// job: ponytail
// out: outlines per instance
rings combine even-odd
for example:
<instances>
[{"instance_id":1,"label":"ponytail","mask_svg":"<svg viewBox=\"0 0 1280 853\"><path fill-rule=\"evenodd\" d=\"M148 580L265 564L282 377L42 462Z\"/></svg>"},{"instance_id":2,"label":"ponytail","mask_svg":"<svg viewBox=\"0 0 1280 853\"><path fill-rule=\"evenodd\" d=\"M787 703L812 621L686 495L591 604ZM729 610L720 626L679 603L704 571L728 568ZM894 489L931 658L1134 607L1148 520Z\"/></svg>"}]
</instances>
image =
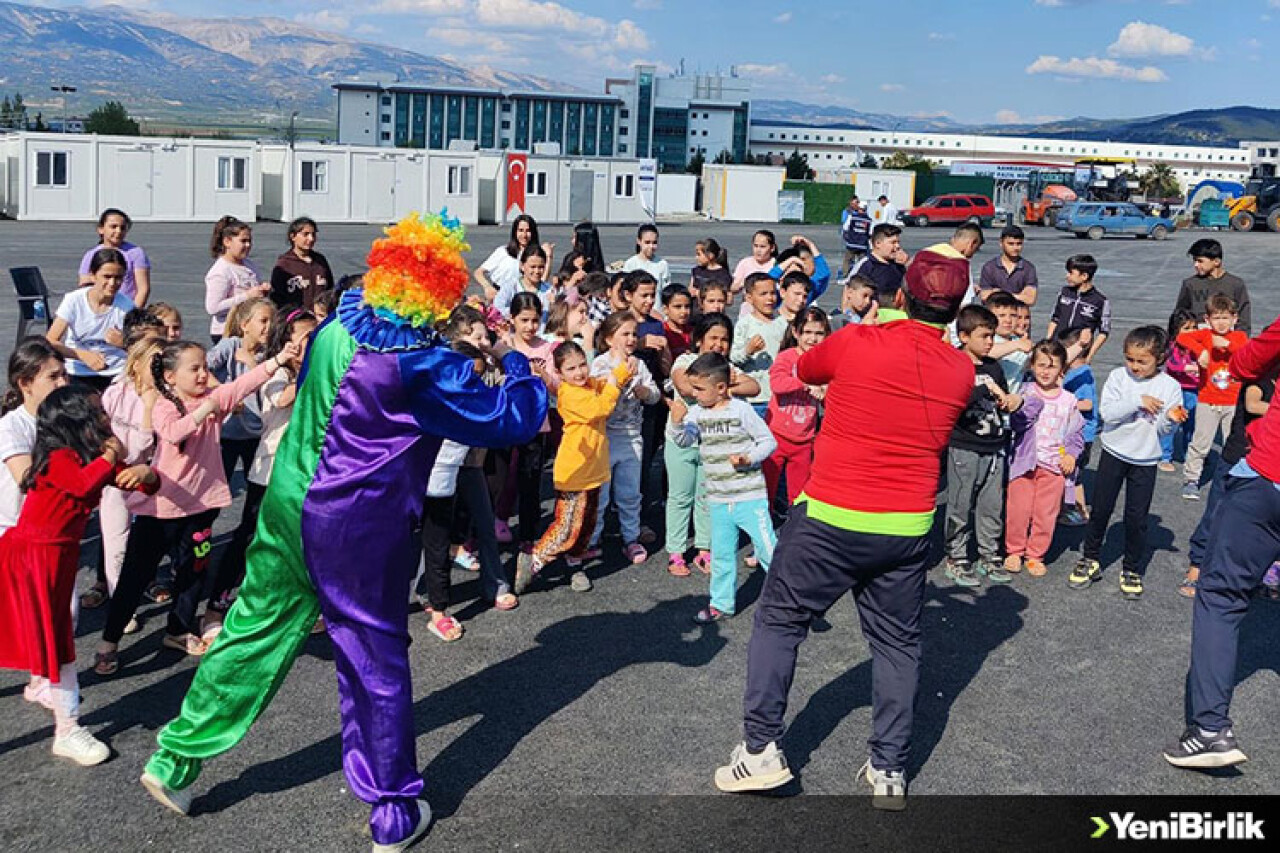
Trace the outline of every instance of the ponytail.
<instances>
[{"instance_id":1,"label":"ponytail","mask_svg":"<svg viewBox=\"0 0 1280 853\"><path fill-rule=\"evenodd\" d=\"M251 230L250 226L233 216L228 215L221 218L214 224L210 246L211 256L215 259L220 258L224 252L223 241L228 236L233 236Z\"/></svg>"}]
</instances>

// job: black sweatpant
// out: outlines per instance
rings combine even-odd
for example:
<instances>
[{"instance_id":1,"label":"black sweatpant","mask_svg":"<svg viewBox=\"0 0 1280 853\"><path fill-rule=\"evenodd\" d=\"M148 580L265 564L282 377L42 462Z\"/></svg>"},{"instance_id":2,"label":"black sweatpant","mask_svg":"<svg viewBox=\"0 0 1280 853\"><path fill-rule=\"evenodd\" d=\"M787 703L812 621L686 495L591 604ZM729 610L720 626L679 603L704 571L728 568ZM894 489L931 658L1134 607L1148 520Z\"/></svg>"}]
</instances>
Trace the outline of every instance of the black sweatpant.
<instances>
[{"instance_id":1,"label":"black sweatpant","mask_svg":"<svg viewBox=\"0 0 1280 853\"><path fill-rule=\"evenodd\" d=\"M453 528L455 500L454 496L442 497L428 497L424 504L421 533L422 537L424 569L418 584L417 592L421 596L425 590L428 605L434 611L445 612L450 604L450 584L451 562L449 553L451 534Z\"/></svg>"},{"instance_id":2,"label":"black sweatpant","mask_svg":"<svg viewBox=\"0 0 1280 853\"><path fill-rule=\"evenodd\" d=\"M246 554L255 534L261 506L267 487L248 481L241 519L213 577L208 601L210 607L225 613L229 606L230 593L244 582L246 567Z\"/></svg>"},{"instance_id":3,"label":"black sweatpant","mask_svg":"<svg viewBox=\"0 0 1280 853\"><path fill-rule=\"evenodd\" d=\"M929 536L909 537L862 533L838 528L809 517L807 503L794 504L779 537L757 609L748 650L748 669L744 705L744 734L748 748L755 752L781 739L799 645L806 637L813 619L824 614L844 593L852 591L864 635L872 653L872 735L869 741L872 764L878 770L899 771L906 769L919 676L920 626L930 549Z\"/></svg>"},{"instance_id":4,"label":"black sweatpant","mask_svg":"<svg viewBox=\"0 0 1280 853\"><path fill-rule=\"evenodd\" d=\"M168 618L168 633L173 636L199 633L197 608L208 592L212 545L212 526L220 510L211 509L192 516L169 519L138 515L133 522L119 580L103 632L103 641L118 643L128 622L138 607L145 589L155 576L158 565L166 554L176 550L179 559L174 571L175 577L173 607Z\"/></svg>"},{"instance_id":5,"label":"black sweatpant","mask_svg":"<svg viewBox=\"0 0 1280 853\"><path fill-rule=\"evenodd\" d=\"M247 476L261 440L256 437L248 439L234 439L222 438L220 442L221 456L227 481L230 486L238 461L241 466L247 481Z\"/></svg>"},{"instance_id":6,"label":"black sweatpant","mask_svg":"<svg viewBox=\"0 0 1280 853\"><path fill-rule=\"evenodd\" d=\"M1092 507L1087 531L1082 548L1082 555L1087 559L1098 560L1109 523L1121 490L1125 488L1125 503L1123 521L1125 528L1125 543L1122 567L1124 571L1145 574L1144 556L1146 549L1148 518L1157 478L1157 467L1154 463L1149 465L1138 465L1124 461L1110 453L1105 447L1101 447L1097 471L1094 479Z\"/></svg>"},{"instance_id":7,"label":"black sweatpant","mask_svg":"<svg viewBox=\"0 0 1280 853\"><path fill-rule=\"evenodd\" d=\"M529 443L517 447L516 482L518 509L518 535L520 543L531 544L540 538L542 479L545 455L545 434L539 433Z\"/></svg>"}]
</instances>

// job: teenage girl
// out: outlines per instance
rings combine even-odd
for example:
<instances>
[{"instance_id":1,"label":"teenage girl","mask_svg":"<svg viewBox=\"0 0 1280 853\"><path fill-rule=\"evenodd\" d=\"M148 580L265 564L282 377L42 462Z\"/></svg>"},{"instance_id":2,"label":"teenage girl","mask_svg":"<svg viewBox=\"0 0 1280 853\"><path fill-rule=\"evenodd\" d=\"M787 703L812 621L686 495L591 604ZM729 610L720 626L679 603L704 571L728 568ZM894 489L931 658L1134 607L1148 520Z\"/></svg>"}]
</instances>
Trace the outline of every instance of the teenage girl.
<instances>
[{"instance_id":1,"label":"teenage girl","mask_svg":"<svg viewBox=\"0 0 1280 853\"><path fill-rule=\"evenodd\" d=\"M544 299L549 303L551 299L552 284L547 280L548 256L543 247L532 245L522 253L520 264L520 278L515 284L506 286L494 297L493 305L503 316L512 317L512 303L517 294L524 293ZM540 326L542 318L538 319Z\"/></svg>"},{"instance_id":2,"label":"teenage girl","mask_svg":"<svg viewBox=\"0 0 1280 853\"><path fill-rule=\"evenodd\" d=\"M539 235L536 220L527 214L520 214L512 223L509 242L496 248L487 259L475 270L474 278L482 287L485 301L491 301L505 285L518 283L520 276L520 259L525 249L531 245L539 245ZM555 246L549 243L542 246L549 258Z\"/></svg>"},{"instance_id":3,"label":"teenage girl","mask_svg":"<svg viewBox=\"0 0 1280 853\"><path fill-rule=\"evenodd\" d=\"M8 389L4 395L0 420L0 459L7 470L0 473L0 535L17 524L24 496L20 486L30 466L37 435L37 411L49 392L69 384L63 356L43 338L29 337L21 341L10 356L8 363Z\"/></svg>"},{"instance_id":4,"label":"teenage girl","mask_svg":"<svg viewBox=\"0 0 1280 853\"><path fill-rule=\"evenodd\" d=\"M731 293L735 294L742 290L748 276L758 272L769 273L775 265L778 252L775 235L770 230L762 229L755 232L752 239L752 251L750 255L741 259L734 269L731 289Z\"/></svg>"},{"instance_id":5,"label":"teenage girl","mask_svg":"<svg viewBox=\"0 0 1280 853\"><path fill-rule=\"evenodd\" d=\"M120 251L126 262L126 269L120 292L125 297L131 300L139 309L146 306L150 293L150 261L142 248L125 240L132 227L132 221L124 211L114 208L107 208L99 217L97 228L99 239L98 245L88 250L82 259L79 269L79 286L91 285L93 279L91 264L94 255L100 248L111 248Z\"/></svg>"},{"instance_id":6,"label":"teenage girl","mask_svg":"<svg viewBox=\"0 0 1280 853\"><path fill-rule=\"evenodd\" d=\"M724 285L726 294L733 283L733 274L727 269L728 263L727 252L713 239L699 240L695 245L695 256L696 266L691 269L691 273L689 289L694 296L700 299L704 286L714 282Z\"/></svg>"},{"instance_id":7,"label":"teenage girl","mask_svg":"<svg viewBox=\"0 0 1280 853\"><path fill-rule=\"evenodd\" d=\"M71 376L101 392L122 369L125 359L123 332L124 317L134 308L133 302L120 293L126 269L125 257L117 249L103 248L97 250L90 259L91 286L69 292L61 302L45 337L69 362L68 371Z\"/></svg>"},{"instance_id":8,"label":"teenage girl","mask_svg":"<svg viewBox=\"0 0 1280 853\"><path fill-rule=\"evenodd\" d=\"M269 296L271 284L261 282L258 272L248 259L252 246L252 232L250 226L231 216L224 216L214 226L209 250L215 261L205 276L205 310L211 315L210 334L214 344L221 340L228 314L236 305L250 298Z\"/></svg>"},{"instance_id":9,"label":"teenage girl","mask_svg":"<svg viewBox=\"0 0 1280 853\"><path fill-rule=\"evenodd\" d=\"M664 443L664 458L668 479L668 493L666 503L666 549L669 556L668 572L681 578L690 574L685 558L689 542L690 515L693 516L695 557L694 566L704 574L710 574L710 516L703 492L701 460L697 447L683 448L671 440ZM690 350L678 357L673 365L671 379L674 390L689 407L697 403L693 388L686 375L688 367L702 354L715 353L727 357L732 345L733 324L727 315L720 312L700 315L694 322ZM731 368L730 395L748 399L759 393L759 384L755 379L735 368Z\"/></svg>"},{"instance_id":10,"label":"teenage girl","mask_svg":"<svg viewBox=\"0 0 1280 853\"><path fill-rule=\"evenodd\" d=\"M808 480L817 432L820 407L826 392L825 386L810 386L800 381L795 373L801 355L822 342L830 333L829 321L825 312L817 307L802 308L784 335L778 357L770 369L771 394L765 419L777 442L777 449L762 465L770 502L775 498L780 480L785 472L787 506L794 504Z\"/></svg>"},{"instance_id":11,"label":"teenage girl","mask_svg":"<svg viewBox=\"0 0 1280 853\"><path fill-rule=\"evenodd\" d=\"M205 349L196 342L182 341L168 344L152 362L152 376L160 398L153 410L153 423L158 439L152 467L161 475L161 489L139 508L129 540L120 577L95 659L95 672L109 676L118 670L117 646L124 629L163 556L180 544L179 560L175 570L174 605L162 645L197 657L207 651L207 644L200 636L196 613L206 585L205 573L210 567L212 524L220 509L231 504L219 443L222 418L262 385L282 366L298 356L298 346L290 342L275 356L233 381L210 390Z\"/></svg>"},{"instance_id":12,"label":"teenage girl","mask_svg":"<svg viewBox=\"0 0 1280 853\"><path fill-rule=\"evenodd\" d=\"M335 283L332 271L324 255L314 250L318 229L314 220L304 216L291 221L287 230L289 249L278 257L271 273L270 284L270 298L278 308L287 312L298 309L311 310L318 293L332 288Z\"/></svg>"},{"instance_id":13,"label":"teenage girl","mask_svg":"<svg viewBox=\"0 0 1280 853\"><path fill-rule=\"evenodd\" d=\"M513 449L516 455L515 470L520 542L522 551L529 551L540 536L539 524L541 513L541 483L547 436L551 427L545 419L540 430L529 443ZM510 340L511 347L529 358L532 367L542 376L550 394L555 395L559 382L558 374L544 369L552 360L552 354L560 342L544 339L538 335L542 314L542 302L535 294L525 292L516 295L511 304L512 333ZM501 510L498 516L506 518Z\"/></svg>"},{"instance_id":14,"label":"teenage girl","mask_svg":"<svg viewBox=\"0 0 1280 853\"><path fill-rule=\"evenodd\" d=\"M611 500L617 507L627 559L634 564L644 563L648 556L645 547L639 542L640 528L643 439L642 434L643 406L657 404L662 398L649 370L638 360L632 375L605 426L609 442L610 476L601 489L598 515L590 547L583 557L597 556L606 513ZM596 350L601 353L592 361L591 376L605 379L619 364L628 363L635 354L637 343L635 315L630 310L616 312L607 317L596 334Z\"/></svg>"},{"instance_id":15,"label":"teenage girl","mask_svg":"<svg viewBox=\"0 0 1280 853\"><path fill-rule=\"evenodd\" d=\"M652 275L660 289L670 284L670 274L668 262L658 256L659 232L655 225L646 223L640 226L637 232L636 243L636 253L625 261L622 267L623 272L630 272L642 269Z\"/></svg>"},{"instance_id":16,"label":"teenage girl","mask_svg":"<svg viewBox=\"0 0 1280 853\"><path fill-rule=\"evenodd\" d=\"M126 469L121 463L124 450L112 433L109 418L101 407L98 393L82 385L72 385L51 391L38 408L38 432L29 467L21 485L28 495L16 526L0 538L0 668L27 670L33 678L24 695L28 700L52 710L55 722L52 752L86 767L102 763L111 755L108 747L79 725L79 695L75 653L72 601L82 538L89 517L107 484L154 491L158 483L155 473L144 465Z\"/></svg>"}]
</instances>

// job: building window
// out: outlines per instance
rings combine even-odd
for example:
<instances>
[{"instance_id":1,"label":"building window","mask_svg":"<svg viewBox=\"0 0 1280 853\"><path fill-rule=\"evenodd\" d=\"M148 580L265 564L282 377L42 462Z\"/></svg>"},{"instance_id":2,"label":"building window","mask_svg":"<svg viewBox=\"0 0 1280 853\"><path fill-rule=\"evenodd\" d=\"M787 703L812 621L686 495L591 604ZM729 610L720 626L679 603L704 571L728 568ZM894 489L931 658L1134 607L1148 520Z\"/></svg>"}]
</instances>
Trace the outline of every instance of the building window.
<instances>
[{"instance_id":1,"label":"building window","mask_svg":"<svg viewBox=\"0 0 1280 853\"><path fill-rule=\"evenodd\" d=\"M703 129L702 134L704 137L708 136L708 131Z\"/></svg>"},{"instance_id":2,"label":"building window","mask_svg":"<svg viewBox=\"0 0 1280 853\"><path fill-rule=\"evenodd\" d=\"M620 174L615 177L615 197L624 198L630 198L634 196L634 174Z\"/></svg>"},{"instance_id":3,"label":"building window","mask_svg":"<svg viewBox=\"0 0 1280 853\"><path fill-rule=\"evenodd\" d=\"M692 154L696 154L697 152L697 148L695 147L691 147L690 149L690 153Z\"/></svg>"},{"instance_id":4,"label":"building window","mask_svg":"<svg viewBox=\"0 0 1280 853\"><path fill-rule=\"evenodd\" d=\"M774 133L768 133L768 139L774 139L775 137Z\"/></svg>"},{"instance_id":5,"label":"building window","mask_svg":"<svg viewBox=\"0 0 1280 853\"><path fill-rule=\"evenodd\" d=\"M391 106L392 102L392 97L389 95L381 95L381 104L384 106Z\"/></svg>"},{"instance_id":6,"label":"building window","mask_svg":"<svg viewBox=\"0 0 1280 853\"><path fill-rule=\"evenodd\" d=\"M619 115L621 119L628 119L630 116L628 109L623 108L620 111Z\"/></svg>"},{"instance_id":7,"label":"building window","mask_svg":"<svg viewBox=\"0 0 1280 853\"><path fill-rule=\"evenodd\" d=\"M446 194L452 196L464 196L470 194L471 172L471 166L451 165L448 168Z\"/></svg>"},{"instance_id":8,"label":"building window","mask_svg":"<svg viewBox=\"0 0 1280 853\"><path fill-rule=\"evenodd\" d=\"M301 191L311 193L327 193L327 161L320 160L316 161L304 159L301 163Z\"/></svg>"},{"instance_id":9,"label":"building window","mask_svg":"<svg viewBox=\"0 0 1280 853\"><path fill-rule=\"evenodd\" d=\"M528 172L526 176L526 194L530 196L547 196L547 172L543 171L537 172Z\"/></svg>"},{"instance_id":10,"label":"building window","mask_svg":"<svg viewBox=\"0 0 1280 853\"><path fill-rule=\"evenodd\" d=\"M224 191L244 191L247 187L247 174L248 158L242 157L220 156L217 162L217 189Z\"/></svg>"},{"instance_id":11,"label":"building window","mask_svg":"<svg viewBox=\"0 0 1280 853\"><path fill-rule=\"evenodd\" d=\"M384 124L390 124L392 120L392 116L388 113L384 113L381 117L381 122Z\"/></svg>"},{"instance_id":12,"label":"building window","mask_svg":"<svg viewBox=\"0 0 1280 853\"><path fill-rule=\"evenodd\" d=\"M628 152L628 147L626 143L619 143L617 147L619 153L624 154Z\"/></svg>"},{"instance_id":13,"label":"building window","mask_svg":"<svg viewBox=\"0 0 1280 853\"><path fill-rule=\"evenodd\" d=\"M501 123L501 129L505 130L509 130L511 126L510 120L506 120L504 119Z\"/></svg>"},{"instance_id":14,"label":"building window","mask_svg":"<svg viewBox=\"0 0 1280 853\"><path fill-rule=\"evenodd\" d=\"M619 136L627 136L629 132L629 128L626 126L622 126L619 130Z\"/></svg>"},{"instance_id":15,"label":"building window","mask_svg":"<svg viewBox=\"0 0 1280 853\"><path fill-rule=\"evenodd\" d=\"M68 187L68 172L69 156L67 151L39 151L36 155L36 186L51 187Z\"/></svg>"},{"instance_id":16,"label":"building window","mask_svg":"<svg viewBox=\"0 0 1280 853\"><path fill-rule=\"evenodd\" d=\"M390 141L391 137L391 133L388 131L382 131L380 137L382 141Z\"/></svg>"}]
</instances>

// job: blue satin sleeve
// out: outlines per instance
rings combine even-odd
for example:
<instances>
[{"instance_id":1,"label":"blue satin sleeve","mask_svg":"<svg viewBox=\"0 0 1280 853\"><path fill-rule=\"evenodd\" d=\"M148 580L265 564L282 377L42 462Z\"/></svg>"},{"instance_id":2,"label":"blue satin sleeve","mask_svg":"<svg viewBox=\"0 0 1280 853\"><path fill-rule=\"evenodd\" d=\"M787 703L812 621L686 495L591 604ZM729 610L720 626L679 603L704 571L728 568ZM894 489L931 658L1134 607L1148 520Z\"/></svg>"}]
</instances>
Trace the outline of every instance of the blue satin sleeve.
<instances>
[{"instance_id":1,"label":"blue satin sleeve","mask_svg":"<svg viewBox=\"0 0 1280 853\"><path fill-rule=\"evenodd\" d=\"M546 417L548 404L546 387L541 379L531 374L527 359L519 353L509 353L502 362L507 377L501 386L490 387L475 373L473 361L444 347L435 346L401 353L397 358L411 413L424 432L470 446L498 448L524 444L534 437Z\"/></svg>"},{"instance_id":2,"label":"blue satin sleeve","mask_svg":"<svg viewBox=\"0 0 1280 853\"><path fill-rule=\"evenodd\" d=\"M831 281L832 273L828 263L823 255L817 255L814 259L815 270L812 278L813 286L807 305L813 305L827 290Z\"/></svg>"}]
</instances>

